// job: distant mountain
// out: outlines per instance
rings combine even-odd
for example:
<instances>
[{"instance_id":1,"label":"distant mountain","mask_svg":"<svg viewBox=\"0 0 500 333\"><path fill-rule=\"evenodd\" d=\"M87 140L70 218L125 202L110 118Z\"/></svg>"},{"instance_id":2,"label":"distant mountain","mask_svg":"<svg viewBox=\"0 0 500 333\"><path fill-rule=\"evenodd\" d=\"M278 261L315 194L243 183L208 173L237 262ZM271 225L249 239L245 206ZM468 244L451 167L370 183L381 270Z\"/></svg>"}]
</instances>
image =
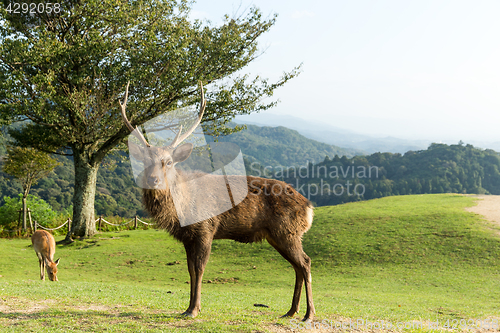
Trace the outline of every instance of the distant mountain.
<instances>
[{"instance_id":1,"label":"distant mountain","mask_svg":"<svg viewBox=\"0 0 500 333\"><path fill-rule=\"evenodd\" d=\"M266 113L260 114L253 114L249 116L242 116L236 117L235 122L242 124L252 124L262 126L283 126L296 130L305 137L332 145L364 151L368 153L380 152L403 153L410 150L420 150L425 149L433 142L430 140L409 140L391 137L376 137L360 134L349 130L314 121L310 121L291 116L285 116Z\"/></svg>"},{"instance_id":2,"label":"distant mountain","mask_svg":"<svg viewBox=\"0 0 500 333\"><path fill-rule=\"evenodd\" d=\"M309 162L316 163L323 161L327 157L342 156L351 157L364 154L365 152L351 148L347 149L306 138L297 131L282 126L276 127L262 127L248 124L246 129L228 136L219 138L220 142L232 142L238 145L244 155L250 162L255 161L259 162L262 166L298 166L305 165Z\"/></svg>"},{"instance_id":3,"label":"distant mountain","mask_svg":"<svg viewBox=\"0 0 500 333\"><path fill-rule=\"evenodd\" d=\"M470 143L471 144L472 144L476 147L480 147L486 149L492 149L492 150L500 152L500 143L499 141L493 142L488 142L475 140L471 140Z\"/></svg>"}]
</instances>

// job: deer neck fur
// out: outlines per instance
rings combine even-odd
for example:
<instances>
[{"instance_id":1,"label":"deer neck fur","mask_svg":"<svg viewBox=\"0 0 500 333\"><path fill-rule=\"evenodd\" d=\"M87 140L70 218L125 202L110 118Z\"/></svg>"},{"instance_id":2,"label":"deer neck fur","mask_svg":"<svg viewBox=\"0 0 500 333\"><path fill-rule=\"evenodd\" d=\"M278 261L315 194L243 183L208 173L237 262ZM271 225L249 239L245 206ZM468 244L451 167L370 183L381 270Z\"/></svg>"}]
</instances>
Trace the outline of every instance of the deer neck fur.
<instances>
[{"instance_id":1,"label":"deer neck fur","mask_svg":"<svg viewBox=\"0 0 500 333\"><path fill-rule=\"evenodd\" d=\"M143 203L146 209L155 220L157 222L158 228L166 230L175 237L181 240L178 236L181 227L177 213L177 209L173 201L172 192L173 191L177 198L182 198L181 202L187 206L189 203L189 193L185 189L185 183L190 177L190 173L183 172L179 170L175 170L175 173L169 177L164 179L166 180L165 189L143 189Z\"/></svg>"}]
</instances>

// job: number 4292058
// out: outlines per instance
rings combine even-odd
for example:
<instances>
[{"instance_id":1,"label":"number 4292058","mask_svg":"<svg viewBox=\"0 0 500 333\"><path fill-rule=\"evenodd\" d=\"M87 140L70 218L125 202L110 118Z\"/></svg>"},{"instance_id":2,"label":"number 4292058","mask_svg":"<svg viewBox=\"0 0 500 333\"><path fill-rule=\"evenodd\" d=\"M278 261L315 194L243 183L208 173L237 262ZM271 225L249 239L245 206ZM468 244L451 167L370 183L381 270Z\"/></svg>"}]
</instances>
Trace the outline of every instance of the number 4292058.
<instances>
[{"instance_id":1,"label":"number 4292058","mask_svg":"<svg viewBox=\"0 0 500 333\"><path fill-rule=\"evenodd\" d=\"M7 4L6 11L10 14L19 14L23 13L24 14L28 13L31 14L44 13L48 14L55 13L57 14L61 12L61 3L19 3L15 2Z\"/></svg>"}]
</instances>

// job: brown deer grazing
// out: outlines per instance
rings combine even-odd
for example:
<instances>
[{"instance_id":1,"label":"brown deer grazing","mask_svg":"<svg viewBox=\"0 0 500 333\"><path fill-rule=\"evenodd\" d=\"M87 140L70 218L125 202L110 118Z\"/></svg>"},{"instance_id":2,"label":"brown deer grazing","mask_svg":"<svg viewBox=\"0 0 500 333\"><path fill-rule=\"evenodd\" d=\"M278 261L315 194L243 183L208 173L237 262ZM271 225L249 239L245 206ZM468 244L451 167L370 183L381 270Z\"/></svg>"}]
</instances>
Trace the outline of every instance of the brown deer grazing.
<instances>
[{"instance_id":1,"label":"brown deer grazing","mask_svg":"<svg viewBox=\"0 0 500 333\"><path fill-rule=\"evenodd\" d=\"M42 230L38 230L31 236L32 243L39 260L40 272L40 276L41 280L45 280L45 270L47 271L49 279L52 281L58 281L57 276L57 267L60 259L58 259L54 262L53 260L56 246L54 238L49 232Z\"/></svg>"},{"instance_id":2,"label":"brown deer grazing","mask_svg":"<svg viewBox=\"0 0 500 333\"><path fill-rule=\"evenodd\" d=\"M178 240L182 242L186 250L191 289L189 306L183 315L193 317L199 313L201 306L201 290L202 278L211 250L212 240L217 239L230 239L245 243L258 242L265 239L293 266L296 276L295 286L291 308L283 317L292 317L298 312L302 286L304 282L307 301L307 309L303 321L312 320L315 313L313 302L311 283L311 260L304 252L302 246L302 236L311 228L313 217L313 207L307 199L286 183L280 181L248 176L228 176L239 179L248 189L248 195L237 205L221 214L187 226L181 226L171 191L175 191L176 204L185 207L185 211L196 209L191 203L191 192L185 190L186 181L194 177L206 179L206 186L199 186L196 190L202 192L209 205L218 205L217 193L207 193L210 189L210 177L225 177L221 175L210 175L199 177L200 173L180 171L175 168L176 163L186 160L192 152L193 147L192 143L179 144L189 136L201 122L206 103L201 85L201 104L197 122L181 136L182 126L171 144L166 147L151 146L140 132L134 129L126 116L128 89L127 83L124 102L120 103L123 120L131 132L142 142L144 148L129 141L129 151L133 157L148 166L142 174L143 190L143 203L160 228L165 229Z\"/></svg>"}]
</instances>

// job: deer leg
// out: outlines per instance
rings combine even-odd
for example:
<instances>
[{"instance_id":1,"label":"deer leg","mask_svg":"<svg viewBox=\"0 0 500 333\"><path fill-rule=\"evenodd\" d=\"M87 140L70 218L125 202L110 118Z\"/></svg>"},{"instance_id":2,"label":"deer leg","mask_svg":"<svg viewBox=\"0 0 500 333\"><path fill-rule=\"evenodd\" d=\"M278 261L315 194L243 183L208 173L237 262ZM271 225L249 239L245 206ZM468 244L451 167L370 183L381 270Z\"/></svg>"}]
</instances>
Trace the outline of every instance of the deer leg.
<instances>
[{"instance_id":1,"label":"deer leg","mask_svg":"<svg viewBox=\"0 0 500 333\"><path fill-rule=\"evenodd\" d=\"M303 279L305 285L307 304L306 313L302 321L310 321L314 318L315 310L313 302L312 289L311 264L311 259L304 253L300 239L297 241L284 239L279 243L275 242L283 253L297 266L302 273ZM293 303L292 306L293 309Z\"/></svg>"},{"instance_id":2,"label":"deer leg","mask_svg":"<svg viewBox=\"0 0 500 333\"><path fill-rule=\"evenodd\" d=\"M306 313L302 321L310 321L314 318L315 312L314 303L313 305L312 287L311 264L311 259L301 250L303 260L303 264L302 268L305 284L307 304L307 308Z\"/></svg>"},{"instance_id":3,"label":"deer leg","mask_svg":"<svg viewBox=\"0 0 500 333\"><path fill-rule=\"evenodd\" d=\"M44 263L43 259L39 253L36 253L39 260L40 279L43 280L44 280L44 272L45 266L44 268Z\"/></svg>"},{"instance_id":4,"label":"deer leg","mask_svg":"<svg viewBox=\"0 0 500 333\"><path fill-rule=\"evenodd\" d=\"M194 306L193 302L195 298L196 287L195 270L195 261L191 253L186 248L188 271L190 275L190 303L188 309L181 315L187 316L191 316L192 318L192 312L195 306Z\"/></svg>"},{"instance_id":5,"label":"deer leg","mask_svg":"<svg viewBox=\"0 0 500 333\"><path fill-rule=\"evenodd\" d=\"M283 246L285 252L290 258L299 268L302 273L303 280L305 285L306 296L307 304L306 313L302 321L312 321L314 317L315 311L313 302L312 289L311 264L311 260L303 251L301 246L295 247L295 250L293 250L293 246L288 247Z\"/></svg>"},{"instance_id":6,"label":"deer leg","mask_svg":"<svg viewBox=\"0 0 500 333\"><path fill-rule=\"evenodd\" d=\"M45 280L45 264L44 260L40 260L40 274L41 280Z\"/></svg>"},{"instance_id":7,"label":"deer leg","mask_svg":"<svg viewBox=\"0 0 500 333\"><path fill-rule=\"evenodd\" d=\"M292 317L297 313L299 312L299 307L302 288L303 282L304 280L303 275L300 269L301 268L296 267L296 265L292 264L292 265L295 270L296 274L296 278L294 292L294 293L290 310L282 317Z\"/></svg>"},{"instance_id":8,"label":"deer leg","mask_svg":"<svg viewBox=\"0 0 500 333\"><path fill-rule=\"evenodd\" d=\"M290 310L284 315L281 317L292 317L299 312L299 306L302 288L303 282L304 281L302 271L299 266L297 266L295 262L282 251L279 247L275 241L268 237L268 242L291 264L294 269L296 274L296 278L294 292L293 296L292 303Z\"/></svg>"},{"instance_id":9,"label":"deer leg","mask_svg":"<svg viewBox=\"0 0 500 333\"><path fill-rule=\"evenodd\" d=\"M195 243L185 244L186 253L187 253L188 268L190 275L191 292L190 293L190 303L188 309L181 315L192 317L196 317L201 308L201 289L203 273L211 252L211 242L203 244L201 241L196 241Z\"/></svg>"}]
</instances>

